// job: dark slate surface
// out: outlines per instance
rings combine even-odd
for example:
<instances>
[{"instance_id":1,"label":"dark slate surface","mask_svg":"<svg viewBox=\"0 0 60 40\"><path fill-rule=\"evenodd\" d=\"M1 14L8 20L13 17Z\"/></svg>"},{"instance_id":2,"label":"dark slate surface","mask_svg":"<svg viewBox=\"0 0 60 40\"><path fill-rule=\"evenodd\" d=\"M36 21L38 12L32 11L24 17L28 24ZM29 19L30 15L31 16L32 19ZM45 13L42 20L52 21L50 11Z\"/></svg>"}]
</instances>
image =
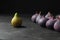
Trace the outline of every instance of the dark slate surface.
<instances>
[{"instance_id":1,"label":"dark slate surface","mask_svg":"<svg viewBox=\"0 0 60 40\"><path fill-rule=\"evenodd\" d=\"M0 40L60 40L60 32L58 32L44 28L40 27L39 25L34 23L29 19L31 17L25 16L22 17L23 21L22 27L23 26L25 27L19 28L13 28L15 27L11 26L10 21L12 17L8 16L0 16Z\"/></svg>"}]
</instances>

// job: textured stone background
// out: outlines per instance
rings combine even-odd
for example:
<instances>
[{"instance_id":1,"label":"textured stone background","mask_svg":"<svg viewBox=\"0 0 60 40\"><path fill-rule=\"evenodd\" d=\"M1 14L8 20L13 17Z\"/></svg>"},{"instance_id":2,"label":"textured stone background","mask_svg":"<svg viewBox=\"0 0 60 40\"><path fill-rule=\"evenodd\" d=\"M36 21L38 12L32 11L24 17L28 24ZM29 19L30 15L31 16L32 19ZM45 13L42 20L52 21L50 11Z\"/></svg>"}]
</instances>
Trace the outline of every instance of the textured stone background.
<instances>
[{"instance_id":1,"label":"textured stone background","mask_svg":"<svg viewBox=\"0 0 60 40\"><path fill-rule=\"evenodd\" d=\"M18 28L14 28L13 25L12 27L10 23L11 19L13 16L0 16L0 39L3 40L60 40L60 32L57 32L53 30L51 30L44 28L40 27L39 25L34 23L30 20L30 16L24 15L22 16L21 14L21 16L23 20L23 24L21 25L24 27Z\"/></svg>"}]
</instances>

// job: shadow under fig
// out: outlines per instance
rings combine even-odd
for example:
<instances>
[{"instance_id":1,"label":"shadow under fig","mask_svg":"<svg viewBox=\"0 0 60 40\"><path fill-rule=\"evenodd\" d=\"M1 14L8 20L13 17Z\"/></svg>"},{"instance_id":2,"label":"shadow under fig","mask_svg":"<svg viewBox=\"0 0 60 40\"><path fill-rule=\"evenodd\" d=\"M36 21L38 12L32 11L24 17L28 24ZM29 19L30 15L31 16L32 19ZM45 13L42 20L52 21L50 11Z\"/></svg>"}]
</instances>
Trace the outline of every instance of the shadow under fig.
<instances>
[{"instance_id":1,"label":"shadow under fig","mask_svg":"<svg viewBox=\"0 0 60 40\"><path fill-rule=\"evenodd\" d=\"M47 28L45 25L39 25L43 28L45 28L49 30L55 31L60 33L60 30L53 30L55 29L51 26Z\"/></svg>"},{"instance_id":2,"label":"shadow under fig","mask_svg":"<svg viewBox=\"0 0 60 40\"><path fill-rule=\"evenodd\" d=\"M26 26L16 26L13 28L26 28Z\"/></svg>"},{"instance_id":3,"label":"shadow under fig","mask_svg":"<svg viewBox=\"0 0 60 40\"><path fill-rule=\"evenodd\" d=\"M45 24L43 25L39 25L43 28L44 28L54 31L54 28L52 26L48 27L47 28Z\"/></svg>"},{"instance_id":4,"label":"shadow under fig","mask_svg":"<svg viewBox=\"0 0 60 40\"><path fill-rule=\"evenodd\" d=\"M50 30L55 31L54 28L46 28Z\"/></svg>"}]
</instances>

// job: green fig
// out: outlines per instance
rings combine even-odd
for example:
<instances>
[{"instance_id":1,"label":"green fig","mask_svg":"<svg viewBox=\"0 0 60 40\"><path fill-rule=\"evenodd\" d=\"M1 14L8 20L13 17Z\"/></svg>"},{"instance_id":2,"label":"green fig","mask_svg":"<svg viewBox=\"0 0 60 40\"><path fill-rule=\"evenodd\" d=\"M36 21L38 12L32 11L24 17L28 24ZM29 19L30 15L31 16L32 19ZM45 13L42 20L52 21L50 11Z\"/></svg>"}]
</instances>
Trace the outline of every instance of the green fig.
<instances>
[{"instance_id":1,"label":"green fig","mask_svg":"<svg viewBox=\"0 0 60 40\"><path fill-rule=\"evenodd\" d=\"M11 25L15 27L21 26L22 24L22 20L18 13L16 12L14 16L11 21Z\"/></svg>"}]
</instances>

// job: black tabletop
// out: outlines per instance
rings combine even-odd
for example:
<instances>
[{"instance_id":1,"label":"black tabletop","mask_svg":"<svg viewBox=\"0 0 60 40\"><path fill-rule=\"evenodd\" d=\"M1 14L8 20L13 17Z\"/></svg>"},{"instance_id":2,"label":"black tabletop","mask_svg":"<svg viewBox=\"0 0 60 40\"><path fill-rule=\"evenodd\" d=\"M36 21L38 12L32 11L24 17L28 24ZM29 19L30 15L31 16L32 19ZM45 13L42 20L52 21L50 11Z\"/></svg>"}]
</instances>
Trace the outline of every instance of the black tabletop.
<instances>
[{"instance_id":1,"label":"black tabletop","mask_svg":"<svg viewBox=\"0 0 60 40\"><path fill-rule=\"evenodd\" d=\"M60 32L59 32L52 30L48 30L50 29L40 27L38 24L33 23L30 19L31 18L27 16L23 16L22 18L23 20L22 27L20 28L15 28L12 26L11 26L10 22L12 17L10 16L0 16L0 39L3 40L56 40L60 39Z\"/></svg>"}]
</instances>

